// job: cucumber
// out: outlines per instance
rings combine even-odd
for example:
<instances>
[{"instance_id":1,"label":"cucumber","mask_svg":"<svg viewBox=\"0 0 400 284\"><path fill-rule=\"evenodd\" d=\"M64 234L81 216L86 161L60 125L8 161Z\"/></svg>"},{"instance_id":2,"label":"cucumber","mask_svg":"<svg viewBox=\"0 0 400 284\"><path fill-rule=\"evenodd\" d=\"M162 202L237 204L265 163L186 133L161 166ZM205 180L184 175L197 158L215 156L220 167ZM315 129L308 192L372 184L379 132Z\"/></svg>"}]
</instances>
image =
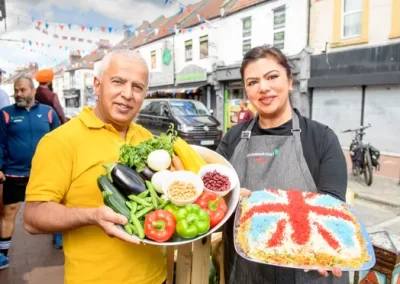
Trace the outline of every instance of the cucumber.
<instances>
[{"instance_id":1,"label":"cucumber","mask_svg":"<svg viewBox=\"0 0 400 284\"><path fill-rule=\"evenodd\" d=\"M102 192L102 194L105 205L109 207L114 210L114 212L118 213L128 218L129 220L130 216L130 211L126 204L127 199L119 192L116 188L108 179L106 175L102 175L98 177L97 182L99 187Z\"/></svg>"}]
</instances>

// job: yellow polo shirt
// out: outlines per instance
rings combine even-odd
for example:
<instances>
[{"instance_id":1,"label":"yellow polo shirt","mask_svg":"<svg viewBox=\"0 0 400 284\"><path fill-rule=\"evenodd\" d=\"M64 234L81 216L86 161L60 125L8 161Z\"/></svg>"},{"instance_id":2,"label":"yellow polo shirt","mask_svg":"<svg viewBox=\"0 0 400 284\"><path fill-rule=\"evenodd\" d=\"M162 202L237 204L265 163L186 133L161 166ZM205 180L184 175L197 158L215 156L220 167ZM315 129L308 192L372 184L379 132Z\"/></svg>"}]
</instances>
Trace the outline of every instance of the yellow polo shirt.
<instances>
[{"instance_id":1,"label":"yellow polo shirt","mask_svg":"<svg viewBox=\"0 0 400 284\"><path fill-rule=\"evenodd\" d=\"M105 124L95 116L92 108L85 107L78 117L46 135L39 143L32 162L32 168L29 182L26 193L26 201L51 201L63 204L68 207L87 208L92 208L104 205L101 194L97 184L97 177L105 172L102 164L118 161L120 147L125 141L135 145L152 137L151 133L136 124L131 124L125 140L111 125ZM63 233L63 245L65 257L65 284L162 284L166 278L166 261L161 247L157 246L132 244L109 237L99 228L95 226L88 226Z\"/></svg>"}]
</instances>

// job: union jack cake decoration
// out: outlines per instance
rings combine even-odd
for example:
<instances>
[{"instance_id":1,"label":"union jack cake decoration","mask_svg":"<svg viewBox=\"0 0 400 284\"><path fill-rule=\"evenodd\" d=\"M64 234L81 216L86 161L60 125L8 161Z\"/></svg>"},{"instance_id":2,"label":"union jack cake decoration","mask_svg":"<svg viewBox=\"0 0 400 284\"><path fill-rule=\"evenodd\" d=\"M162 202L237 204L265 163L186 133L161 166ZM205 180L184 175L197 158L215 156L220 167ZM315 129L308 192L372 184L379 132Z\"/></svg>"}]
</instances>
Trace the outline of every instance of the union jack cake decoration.
<instances>
[{"instance_id":1,"label":"union jack cake decoration","mask_svg":"<svg viewBox=\"0 0 400 284\"><path fill-rule=\"evenodd\" d=\"M236 216L235 241L240 250L246 257L259 262L284 266L305 268L309 267L326 269L336 267L358 269L371 260L368 251L366 241L362 235L360 225L357 219L345 203L328 195L294 190L275 190L270 189L253 192L251 196L242 200L240 210L240 215Z\"/></svg>"}]
</instances>

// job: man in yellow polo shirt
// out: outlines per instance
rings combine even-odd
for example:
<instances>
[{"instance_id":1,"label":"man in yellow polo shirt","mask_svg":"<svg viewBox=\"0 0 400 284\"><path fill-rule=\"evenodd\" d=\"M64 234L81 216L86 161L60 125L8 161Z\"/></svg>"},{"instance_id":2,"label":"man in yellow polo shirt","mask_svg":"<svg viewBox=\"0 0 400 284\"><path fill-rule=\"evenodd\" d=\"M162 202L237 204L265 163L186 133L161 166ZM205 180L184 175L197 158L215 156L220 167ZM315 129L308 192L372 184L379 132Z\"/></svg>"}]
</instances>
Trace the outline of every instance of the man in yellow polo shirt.
<instances>
[{"instance_id":1,"label":"man in yellow polo shirt","mask_svg":"<svg viewBox=\"0 0 400 284\"><path fill-rule=\"evenodd\" d=\"M24 225L26 230L32 234L48 234L63 232L63 242L65 257L65 284L162 284L166 278L166 263L161 247L139 244L138 239L123 232L115 224L127 224L127 219L104 206L100 191L97 185L97 177L105 172L103 164L118 161L119 149L123 143L137 144L152 137L148 131L132 122L142 106L148 84L148 68L144 61L136 52L127 50L110 52L103 59L100 70L94 81L94 87L98 100L95 109L85 107L79 116L44 137L40 142L32 162L32 171L26 194L26 203L24 215Z\"/></svg>"}]
</instances>

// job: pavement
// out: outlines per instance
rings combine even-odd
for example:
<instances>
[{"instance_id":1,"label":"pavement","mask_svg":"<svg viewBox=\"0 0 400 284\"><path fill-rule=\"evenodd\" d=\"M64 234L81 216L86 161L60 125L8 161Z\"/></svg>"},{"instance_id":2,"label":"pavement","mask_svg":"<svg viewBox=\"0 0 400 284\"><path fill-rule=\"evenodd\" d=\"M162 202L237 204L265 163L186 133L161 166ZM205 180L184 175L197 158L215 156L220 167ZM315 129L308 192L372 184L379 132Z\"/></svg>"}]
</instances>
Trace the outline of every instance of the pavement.
<instances>
[{"instance_id":1,"label":"pavement","mask_svg":"<svg viewBox=\"0 0 400 284\"><path fill-rule=\"evenodd\" d=\"M12 246L9 253L10 259L10 264L9 268L0 271L0 284L63 284L64 266L64 258L63 251L53 248L51 235L31 235L24 230L23 225L23 208L22 205L17 217L15 231L12 240Z\"/></svg>"}]
</instances>

